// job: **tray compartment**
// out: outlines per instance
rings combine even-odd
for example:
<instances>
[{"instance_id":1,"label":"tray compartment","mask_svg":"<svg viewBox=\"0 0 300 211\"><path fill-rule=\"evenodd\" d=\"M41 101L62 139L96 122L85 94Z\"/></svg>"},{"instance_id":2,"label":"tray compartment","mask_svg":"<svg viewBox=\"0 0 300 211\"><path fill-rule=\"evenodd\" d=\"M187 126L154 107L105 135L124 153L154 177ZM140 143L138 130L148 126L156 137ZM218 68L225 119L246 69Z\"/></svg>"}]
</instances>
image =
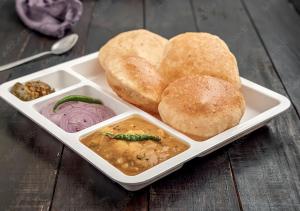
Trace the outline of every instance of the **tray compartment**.
<instances>
[{"instance_id":1,"label":"tray compartment","mask_svg":"<svg viewBox=\"0 0 300 211\"><path fill-rule=\"evenodd\" d=\"M181 134L165 125L159 122L154 118L149 118L148 119L147 114L136 112L128 112L121 115L115 117L101 124L93 126L93 128L88 129L84 131L82 131L78 137L78 141L81 146L81 147L85 149L84 151L88 152L88 156L85 157L90 158L98 160L98 162L101 162L100 166L103 167L103 165L106 165L113 169L113 170L126 177L135 177L144 174L148 171L153 171L156 167L160 165L164 165L167 162L171 162L168 160L176 159L182 155L183 153L187 153L187 151L191 149L193 140L186 140ZM183 151L178 154L173 156L162 162L148 169L137 174L138 175L131 176L124 173L100 155L95 152L81 141L82 139L91 134L92 134L100 129L123 121L132 117L137 117L142 119L152 124L161 129L166 133L169 135L174 137L179 141L187 145L187 148ZM91 162L94 163L96 162Z\"/></svg>"},{"instance_id":2,"label":"tray compartment","mask_svg":"<svg viewBox=\"0 0 300 211\"><path fill-rule=\"evenodd\" d=\"M94 87L88 85L84 85L80 87L66 92L56 96L39 102L33 105L33 108L40 113L41 109L48 104L52 103L66 96L71 95L83 95L98 99L102 101L104 105L113 110L116 115L114 116L116 116L125 112L129 110L129 108L102 91L94 88Z\"/></svg>"},{"instance_id":3,"label":"tray compartment","mask_svg":"<svg viewBox=\"0 0 300 211\"><path fill-rule=\"evenodd\" d=\"M71 67L72 70L86 78L91 81L95 83L105 89L110 90L112 89L109 86L106 81L105 75L105 71L101 66L99 63L98 58L92 58L88 60L83 62L80 64L75 65Z\"/></svg>"},{"instance_id":4,"label":"tray compartment","mask_svg":"<svg viewBox=\"0 0 300 211\"><path fill-rule=\"evenodd\" d=\"M34 100L40 99L46 96L48 96L60 90L62 90L73 85L80 83L80 81L79 79L63 70L58 70L58 71L50 73L37 77L29 78L31 79L26 78L22 78L19 80L17 80L17 79L12 82L10 82L10 86L8 88L10 94L10 92L14 84L18 82L23 83L23 84L29 81L41 81L46 83L51 87L55 89L55 92L49 94L38 98ZM32 100L28 101L23 101L26 102L34 101ZM18 100L20 100L19 97Z\"/></svg>"},{"instance_id":5,"label":"tray compartment","mask_svg":"<svg viewBox=\"0 0 300 211\"><path fill-rule=\"evenodd\" d=\"M280 101L273 97L260 92L258 92L252 88L248 86L243 85L242 88L243 95L246 102L246 107L245 112L240 122L241 123L245 122L270 109L280 104Z\"/></svg>"},{"instance_id":6,"label":"tray compartment","mask_svg":"<svg viewBox=\"0 0 300 211\"><path fill-rule=\"evenodd\" d=\"M83 86L67 92L61 94L52 98L39 102L34 105L34 108L38 111L40 111L41 107L46 103L48 103L56 101L64 97L64 96L73 95L83 95L98 99L102 101L104 105L112 109L116 114L117 115L125 112L129 110L130 110L130 108L117 100L104 92L93 87L88 85L83 85Z\"/></svg>"},{"instance_id":7,"label":"tray compartment","mask_svg":"<svg viewBox=\"0 0 300 211\"><path fill-rule=\"evenodd\" d=\"M59 70L59 71L54 72L38 77L33 78L29 80L21 81L20 82L24 83L28 81L37 80L39 80L48 84L53 88L55 88L55 90L61 90L67 87L71 86L80 82L80 80L79 79L63 70Z\"/></svg>"},{"instance_id":8,"label":"tray compartment","mask_svg":"<svg viewBox=\"0 0 300 211\"><path fill-rule=\"evenodd\" d=\"M54 72L37 78L32 80L39 80L47 83L56 90L60 90L73 85L80 82L80 80L65 71L61 70L60 71Z\"/></svg>"},{"instance_id":9,"label":"tray compartment","mask_svg":"<svg viewBox=\"0 0 300 211\"><path fill-rule=\"evenodd\" d=\"M189 147L191 147L191 143L195 143L194 142L192 139L188 139L187 141L186 137L183 137L183 135L172 128L170 126L166 125L158 120L154 117L153 117L148 114L140 112L132 111L130 111L123 115L121 115L116 118L112 121L107 122L106 124L102 124L102 125L98 127L80 134L80 139L91 134L96 131L104 127L106 127L117 123L133 117L137 117L142 119L154 125L163 130L168 134L176 138L182 142L186 143Z\"/></svg>"}]
</instances>

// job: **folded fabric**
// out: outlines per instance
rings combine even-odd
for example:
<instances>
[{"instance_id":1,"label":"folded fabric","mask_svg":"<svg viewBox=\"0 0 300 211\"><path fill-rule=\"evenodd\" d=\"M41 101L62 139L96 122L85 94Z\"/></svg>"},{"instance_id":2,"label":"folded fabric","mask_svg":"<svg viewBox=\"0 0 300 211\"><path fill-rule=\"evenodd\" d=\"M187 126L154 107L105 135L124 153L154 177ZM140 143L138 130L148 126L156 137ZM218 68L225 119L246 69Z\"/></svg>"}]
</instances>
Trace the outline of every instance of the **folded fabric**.
<instances>
[{"instance_id":1,"label":"folded fabric","mask_svg":"<svg viewBox=\"0 0 300 211\"><path fill-rule=\"evenodd\" d=\"M16 10L19 16L26 26L43 34L59 38L64 36L67 31L77 22L78 22L82 13L82 3L78 0L16 0Z\"/></svg>"}]
</instances>

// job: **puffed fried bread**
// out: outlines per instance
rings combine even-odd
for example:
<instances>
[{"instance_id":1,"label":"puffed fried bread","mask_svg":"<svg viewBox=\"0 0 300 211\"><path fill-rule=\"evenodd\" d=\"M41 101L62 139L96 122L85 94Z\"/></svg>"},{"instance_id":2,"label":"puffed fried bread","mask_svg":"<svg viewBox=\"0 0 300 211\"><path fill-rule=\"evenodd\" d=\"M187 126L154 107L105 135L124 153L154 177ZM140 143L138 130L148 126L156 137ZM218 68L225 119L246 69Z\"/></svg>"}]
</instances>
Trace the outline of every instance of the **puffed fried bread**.
<instances>
[{"instance_id":1,"label":"puffed fried bread","mask_svg":"<svg viewBox=\"0 0 300 211\"><path fill-rule=\"evenodd\" d=\"M121 58L125 56L137 56L145 59L156 68L157 68L160 62L163 52L168 40L161 36L146 30L142 29L137 29L139 30L134 30L121 33L111 39L100 49L99 54L99 60L101 65L105 71L109 68L111 69L110 65L113 65L114 59Z\"/></svg>"},{"instance_id":2,"label":"puffed fried bread","mask_svg":"<svg viewBox=\"0 0 300 211\"><path fill-rule=\"evenodd\" d=\"M128 102L133 104L142 109L148 112L153 114L158 113L158 104L160 101L161 94L165 87L165 84L153 65L143 58L135 56L125 56L121 58L115 59L110 68L106 70L106 77L107 81L110 86L116 93L119 96Z\"/></svg>"},{"instance_id":3,"label":"puffed fried bread","mask_svg":"<svg viewBox=\"0 0 300 211\"><path fill-rule=\"evenodd\" d=\"M240 88L240 81L238 68L236 58L230 51L226 43L217 36L207 33L187 32L189 33L184 33L171 38L166 46L159 68L160 73L169 83L181 77L189 75L208 75L226 80L232 83L235 87Z\"/></svg>"},{"instance_id":4,"label":"puffed fried bread","mask_svg":"<svg viewBox=\"0 0 300 211\"><path fill-rule=\"evenodd\" d=\"M230 83L221 79L209 76L198 76L186 76L176 80L168 85L168 87L163 91L160 102L158 107L159 113L163 121L174 128L199 141L205 140L218 134L238 124L244 113L245 109L245 102L241 92Z\"/></svg>"}]
</instances>

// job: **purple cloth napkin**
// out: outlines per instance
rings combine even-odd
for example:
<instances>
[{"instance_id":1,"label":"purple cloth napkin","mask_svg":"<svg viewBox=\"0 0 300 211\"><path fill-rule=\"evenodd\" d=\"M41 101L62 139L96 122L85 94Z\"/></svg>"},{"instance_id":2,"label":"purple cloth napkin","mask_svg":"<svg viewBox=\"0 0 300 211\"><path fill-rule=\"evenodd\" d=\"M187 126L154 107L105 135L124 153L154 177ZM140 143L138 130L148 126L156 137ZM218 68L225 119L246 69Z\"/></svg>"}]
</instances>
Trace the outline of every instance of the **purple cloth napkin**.
<instances>
[{"instance_id":1,"label":"purple cloth napkin","mask_svg":"<svg viewBox=\"0 0 300 211\"><path fill-rule=\"evenodd\" d=\"M19 16L26 26L43 34L59 38L64 36L67 30L68 30L79 20L82 13L82 3L78 0L16 0L16 10Z\"/></svg>"}]
</instances>

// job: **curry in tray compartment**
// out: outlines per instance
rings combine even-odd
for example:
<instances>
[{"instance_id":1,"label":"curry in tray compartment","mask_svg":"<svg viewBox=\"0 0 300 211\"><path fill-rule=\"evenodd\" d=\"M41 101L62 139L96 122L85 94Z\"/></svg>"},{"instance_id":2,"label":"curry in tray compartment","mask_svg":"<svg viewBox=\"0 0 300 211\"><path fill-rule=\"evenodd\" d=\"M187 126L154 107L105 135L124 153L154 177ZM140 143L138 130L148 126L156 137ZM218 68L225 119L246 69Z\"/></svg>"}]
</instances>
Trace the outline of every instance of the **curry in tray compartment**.
<instances>
[{"instance_id":1,"label":"curry in tray compartment","mask_svg":"<svg viewBox=\"0 0 300 211\"><path fill-rule=\"evenodd\" d=\"M91 134L82 138L81 142L98 154L124 173L128 175L136 175L170 158L184 151L190 147L187 144L170 135L163 130L139 117L134 116L125 120L98 130Z\"/></svg>"}]
</instances>

